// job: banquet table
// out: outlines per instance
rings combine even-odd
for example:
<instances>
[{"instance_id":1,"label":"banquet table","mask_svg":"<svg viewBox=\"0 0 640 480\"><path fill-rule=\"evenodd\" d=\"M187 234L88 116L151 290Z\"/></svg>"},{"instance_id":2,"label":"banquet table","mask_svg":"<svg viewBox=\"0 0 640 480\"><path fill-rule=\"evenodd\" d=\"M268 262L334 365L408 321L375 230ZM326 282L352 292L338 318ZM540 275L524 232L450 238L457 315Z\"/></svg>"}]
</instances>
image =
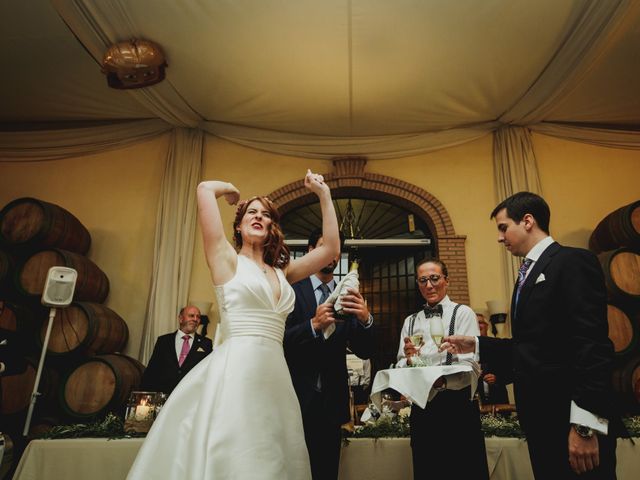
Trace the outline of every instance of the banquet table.
<instances>
[{"instance_id":1,"label":"banquet table","mask_svg":"<svg viewBox=\"0 0 640 480\"><path fill-rule=\"evenodd\" d=\"M36 440L29 443L14 475L14 480L66 480L72 478L89 478L93 480L124 480L144 439L122 439L112 440L97 438L84 439ZM350 440L342 447L339 480L399 480L412 478L411 453L408 438L383 438L379 439L359 438ZM492 480L533 480L525 440L514 438L488 437L486 441L488 457ZM634 446L630 440L619 439L617 452L618 464L617 471L619 480L635 480L640 470L640 438Z\"/></svg>"}]
</instances>

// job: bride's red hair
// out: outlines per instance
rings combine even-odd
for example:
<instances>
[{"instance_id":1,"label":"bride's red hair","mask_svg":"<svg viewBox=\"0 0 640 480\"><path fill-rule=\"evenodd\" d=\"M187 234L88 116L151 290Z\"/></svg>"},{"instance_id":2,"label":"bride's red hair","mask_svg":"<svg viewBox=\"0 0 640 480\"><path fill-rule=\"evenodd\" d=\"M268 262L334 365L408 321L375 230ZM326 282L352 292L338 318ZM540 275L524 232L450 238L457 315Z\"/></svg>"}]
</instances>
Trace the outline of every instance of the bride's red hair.
<instances>
[{"instance_id":1,"label":"bride's red hair","mask_svg":"<svg viewBox=\"0 0 640 480\"><path fill-rule=\"evenodd\" d=\"M258 200L271 215L271 221L264 246L263 259L266 264L282 269L288 265L290 260L290 251L288 247L284 242L284 235L279 225L280 216L278 211L274 204L267 197L259 196L254 196L247 200L240 202L238 206L233 224L234 240L235 247L238 252L242 246L242 237L238 228L249 206L253 201Z\"/></svg>"}]
</instances>

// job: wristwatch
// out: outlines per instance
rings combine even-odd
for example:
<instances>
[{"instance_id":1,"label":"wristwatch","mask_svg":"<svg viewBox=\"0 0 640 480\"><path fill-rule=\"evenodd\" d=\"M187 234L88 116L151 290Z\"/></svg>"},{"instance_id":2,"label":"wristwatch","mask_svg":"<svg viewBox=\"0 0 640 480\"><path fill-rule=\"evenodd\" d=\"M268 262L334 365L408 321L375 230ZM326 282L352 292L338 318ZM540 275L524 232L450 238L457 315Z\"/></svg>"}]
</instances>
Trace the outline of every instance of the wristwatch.
<instances>
[{"instance_id":1,"label":"wristwatch","mask_svg":"<svg viewBox=\"0 0 640 480\"><path fill-rule=\"evenodd\" d=\"M589 439L593 437L594 433L593 429L585 425L573 424L573 427L577 434L581 437L587 439Z\"/></svg>"}]
</instances>

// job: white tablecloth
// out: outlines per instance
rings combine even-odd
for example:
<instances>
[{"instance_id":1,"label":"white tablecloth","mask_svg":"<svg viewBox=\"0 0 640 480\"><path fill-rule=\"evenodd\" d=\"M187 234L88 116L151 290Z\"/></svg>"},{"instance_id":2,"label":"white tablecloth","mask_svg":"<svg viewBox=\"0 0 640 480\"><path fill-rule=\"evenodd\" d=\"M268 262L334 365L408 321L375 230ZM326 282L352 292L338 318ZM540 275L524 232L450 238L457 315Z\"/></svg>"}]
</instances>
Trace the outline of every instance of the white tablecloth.
<instances>
[{"instance_id":1,"label":"white tablecloth","mask_svg":"<svg viewBox=\"0 0 640 480\"><path fill-rule=\"evenodd\" d=\"M378 410L382 412L381 403L381 395L383 391L390 388L400 393L413 403L422 408L434 397L436 392L432 390L433 383L440 377L465 372L471 377L466 385L477 385L477 377L469 364L457 364L455 365L441 366L411 367L381 370L377 372L372 386L371 399ZM476 390L472 388L472 395Z\"/></svg>"},{"instance_id":2,"label":"white tablecloth","mask_svg":"<svg viewBox=\"0 0 640 480\"><path fill-rule=\"evenodd\" d=\"M36 440L29 444L17 469L14 480L57 480L80 479L103 480L124 480L143 440L139 439L108 440L104 439L66 439L62 440ZM408 480L412 478L411 453L408 438L386 438L382 439L352 439L342 448L339 480ZM521 439L492 437L485 439L492 480L533 480L525 441ZM618 462L617 471L619 480L636 480L640 471L640 439L636 439L636 446L628 440L619 439L617 454Z\"/></svg>"}]
</instances>

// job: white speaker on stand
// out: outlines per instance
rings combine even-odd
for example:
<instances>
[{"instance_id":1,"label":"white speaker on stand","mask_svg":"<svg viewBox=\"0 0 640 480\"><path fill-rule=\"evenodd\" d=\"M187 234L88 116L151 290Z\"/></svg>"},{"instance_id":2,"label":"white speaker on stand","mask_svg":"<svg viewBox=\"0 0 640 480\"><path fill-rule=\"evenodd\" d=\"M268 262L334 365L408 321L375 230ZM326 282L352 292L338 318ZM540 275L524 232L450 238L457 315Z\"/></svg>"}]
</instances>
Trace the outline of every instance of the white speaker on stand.
<instances>
[{"instance_id":1,"label":"white speaker on stand","mask_svg":"<svg viewBox=\"0 0 640 480\"><path fill-rule=\"evenodd\" d=\"M45 287L41 299L41 303L45 306L50 307L48 324L37 371L30 403L23 432L23 436L27 437L37 397L42 394L37 391L39 384L54 319L56 314L56 308L63 308L68 306L72 302L77 278L77 271L71 268L60 266L54 266L49 269L47 276Z\"/></svg>"}]
</instances>

